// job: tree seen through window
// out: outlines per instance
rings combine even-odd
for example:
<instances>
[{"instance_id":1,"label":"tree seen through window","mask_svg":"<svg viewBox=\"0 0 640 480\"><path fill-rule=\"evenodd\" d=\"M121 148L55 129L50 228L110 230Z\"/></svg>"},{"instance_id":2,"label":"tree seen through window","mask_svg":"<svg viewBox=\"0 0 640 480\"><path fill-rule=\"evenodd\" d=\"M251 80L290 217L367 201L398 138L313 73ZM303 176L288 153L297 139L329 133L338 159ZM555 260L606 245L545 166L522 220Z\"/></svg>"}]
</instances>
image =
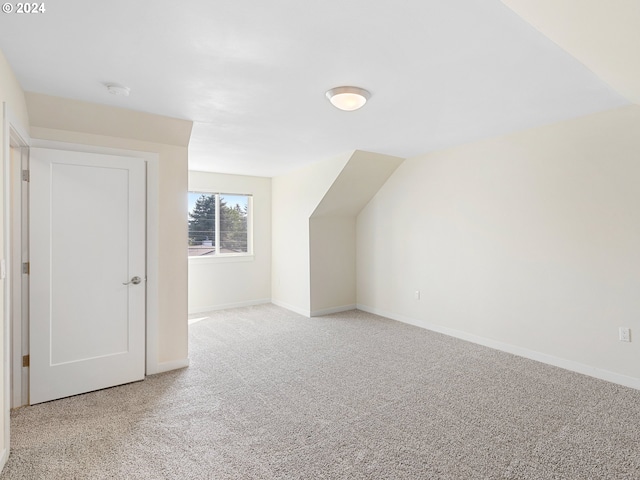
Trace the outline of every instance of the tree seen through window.
<instances>
[{"instance_id":1,"label":"tree seen through window","mask_svg":"<svg viewBox=\"0 0 640 480\"><path fill-rule=\"evenodd\" d=\"M248 223L250 203L250 196L210 193L203 193L189 192L189 256L236 254L248 253Z\"/></svg>"}]
</instances>

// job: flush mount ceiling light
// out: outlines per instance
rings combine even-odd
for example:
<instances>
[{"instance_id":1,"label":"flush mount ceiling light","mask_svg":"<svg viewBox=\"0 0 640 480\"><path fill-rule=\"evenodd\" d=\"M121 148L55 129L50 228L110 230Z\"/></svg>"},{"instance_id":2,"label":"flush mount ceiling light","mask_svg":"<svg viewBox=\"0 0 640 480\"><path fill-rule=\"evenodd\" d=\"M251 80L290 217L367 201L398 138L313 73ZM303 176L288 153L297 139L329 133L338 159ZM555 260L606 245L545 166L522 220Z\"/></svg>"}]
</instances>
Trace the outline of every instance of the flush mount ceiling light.
<instances>
[{"instance_id":1,"label":"flush mount ceiling light","mask_svg":"<svg viewBox=\"0 0 640 480\"><path fill-rule=\"evenodd\" d=\"M370 97L372 95L368 91L359 87L349 86L343 86L337 87L331 89L326 92L327 97L336 108L346 111L353 111L362 107Z\"/></svg>"},{"instance_id":2,"label":"flush mount ceiling light","mask_svg":"<svg viewBox=\"0 0 640 480\"><path fill-rule=\"evenodd\" d=\"M120 84L114 83L108 83L104 85L107 87L107 91L111 94L121 96L129 96L130 90L131 89Z\"/></svg>"}]
</instances>

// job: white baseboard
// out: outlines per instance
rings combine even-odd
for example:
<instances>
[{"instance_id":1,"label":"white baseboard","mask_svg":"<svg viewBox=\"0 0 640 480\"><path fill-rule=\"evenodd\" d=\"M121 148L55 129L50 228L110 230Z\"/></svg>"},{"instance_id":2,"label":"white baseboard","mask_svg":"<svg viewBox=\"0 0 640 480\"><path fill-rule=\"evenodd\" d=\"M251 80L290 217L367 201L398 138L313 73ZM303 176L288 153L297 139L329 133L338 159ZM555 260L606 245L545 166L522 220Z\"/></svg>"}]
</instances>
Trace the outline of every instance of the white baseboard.
<instances>
[{"instance_id":1,"label":"white baseboard","mask_svg":"<svg viewBox=\"0 0 640 480\"><path fill-rule=\"evenodd\" d=\"M159 362L156 367L155 371L151 372L147 371L147 375L149 375L161 373L179 369L188 367L190 363L189 358L165 362Z\"/></svg>"},{"instance_id":2,"label":"white baseboard","mask_svg":"<svg viewBox=\"0 0 640 480\"><path fill-rule=\"evenodd\" d=\"M271 302L275 305L279 306L286 309L299 314L308 318L311 317L311 312L308 310L304 310L277 300L272 299Z\"/></svg>"},{"instance_id":3,"label":"white baseboard","mask_svg":"<svg viewBox=\"0 0 640 480\"><path fill-rule=\"evenodd\" d=\"M196 314L219 310L242 307L258 305L271 303L271 299L259 299L257 300L253 300L234 303L213 305L209 306L202 307L190 308L188 312L190 314Z\"/></svg>"},{"instance_id":4,"label":"white baseboard","mask_svg":"<svg viewBox=\"0 0 640 480\"><path fill-rule=\"evenodd\" d=\"M9 449L5 447L0 454L0 472L3 469L8 459L9 455ZM0 432L0 434L4 435L4 432ZM5 437L5 441L8 439L6 435Z\"/></svg>"},{"instance_id":5,"label":"white baseboard","mask_svg":"<svg viewBox=\"0 0 640 480\"><path fill-rule=\"evenodd\" d=\"M544 353L494 340L457 330L433 324L429 322L397 314L357 303L357 309L416 326L498 350L561 368L621 385L640 390L640 379L624 375Z\"/></svg>"},{"instance_id":6,"label":"white baseboard","mask_svg":"<svg viewBox=\"0 0 640 480\"><path fill-rule=\"evenodd\" d=\"M349 304L351 305L346 305L335 307L325 309L315 310L311 311L310 317L315 317L337 313L353 310L357 308L356 304Z\"/></svg>"}]
</instances>

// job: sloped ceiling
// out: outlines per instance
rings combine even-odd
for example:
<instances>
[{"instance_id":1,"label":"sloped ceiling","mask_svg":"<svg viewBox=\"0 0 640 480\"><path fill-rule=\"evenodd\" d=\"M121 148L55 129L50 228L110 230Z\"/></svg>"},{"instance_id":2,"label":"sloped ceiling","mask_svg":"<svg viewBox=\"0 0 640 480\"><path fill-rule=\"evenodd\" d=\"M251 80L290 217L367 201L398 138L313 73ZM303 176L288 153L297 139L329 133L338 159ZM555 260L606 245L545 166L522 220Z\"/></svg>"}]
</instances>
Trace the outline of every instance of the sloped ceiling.
<instances>
[{"instance_id":1,"label":"sloped ceiling","mask_svg":"<svg viewBox=\"0 0 640 480\"><path fill-rule=\"evenodd\" d=\"M396 169L405 159L362 151L355 151L328 190L314 211L311 217L337 216L355 217L373 197Z\"/></svg>"},{"instance_id":2,"label":"sloped ceiling","mask_svg":"<svg viewBox=\"0 0 640 480\"><path fill-rule=\"evenodd\" d=\"M194 121L188 158L192 169L228 173L274 176L356 149L405 158L452 146L618 107L630 103L608 84L498 0L325 0L319 3L296 0L191 0L184 2L164 0L112 0L105 2L68 0L46 3L45 14L0 14L0 46L25 91L118 107ZM369 89L373 97L361 110L349 113L335 110L324 96L331 87L352 84ZM105 82L118 82L132 88L128 98L107 94Z\"/></svg>"},{"instance_id":3,"label":"sloped ceiling","mask_svg":"<svg viewBox=\"0 0 640 480\"><path fill-rule=\"evenodd\" d=\"M530 24L581 62L621 94L634 103L640 104L640 0L501 0L510 8Z\"/></svg>"}]
</instances>

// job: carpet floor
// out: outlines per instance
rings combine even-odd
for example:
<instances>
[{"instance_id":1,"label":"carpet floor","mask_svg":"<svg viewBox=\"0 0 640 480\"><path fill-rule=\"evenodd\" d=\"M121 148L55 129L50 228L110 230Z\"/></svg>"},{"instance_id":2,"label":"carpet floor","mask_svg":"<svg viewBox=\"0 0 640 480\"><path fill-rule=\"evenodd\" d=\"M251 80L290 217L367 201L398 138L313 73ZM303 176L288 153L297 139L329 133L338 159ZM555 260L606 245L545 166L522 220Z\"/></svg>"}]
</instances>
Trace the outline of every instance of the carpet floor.
<instances>
[{"instance_id":1,"label":"carpet floor","mask_svg":"<svg viewBox=\"0 0 640 480\"><path fill-rule=\"evenodd\" d=\"M11 412L11 455L0 479L526 479L640 479L640 392L359 311L308 319L270 304L211 313L190 326L190 368L148 377L145 381L24 408Z\"/></svg>"}]
</instances>

